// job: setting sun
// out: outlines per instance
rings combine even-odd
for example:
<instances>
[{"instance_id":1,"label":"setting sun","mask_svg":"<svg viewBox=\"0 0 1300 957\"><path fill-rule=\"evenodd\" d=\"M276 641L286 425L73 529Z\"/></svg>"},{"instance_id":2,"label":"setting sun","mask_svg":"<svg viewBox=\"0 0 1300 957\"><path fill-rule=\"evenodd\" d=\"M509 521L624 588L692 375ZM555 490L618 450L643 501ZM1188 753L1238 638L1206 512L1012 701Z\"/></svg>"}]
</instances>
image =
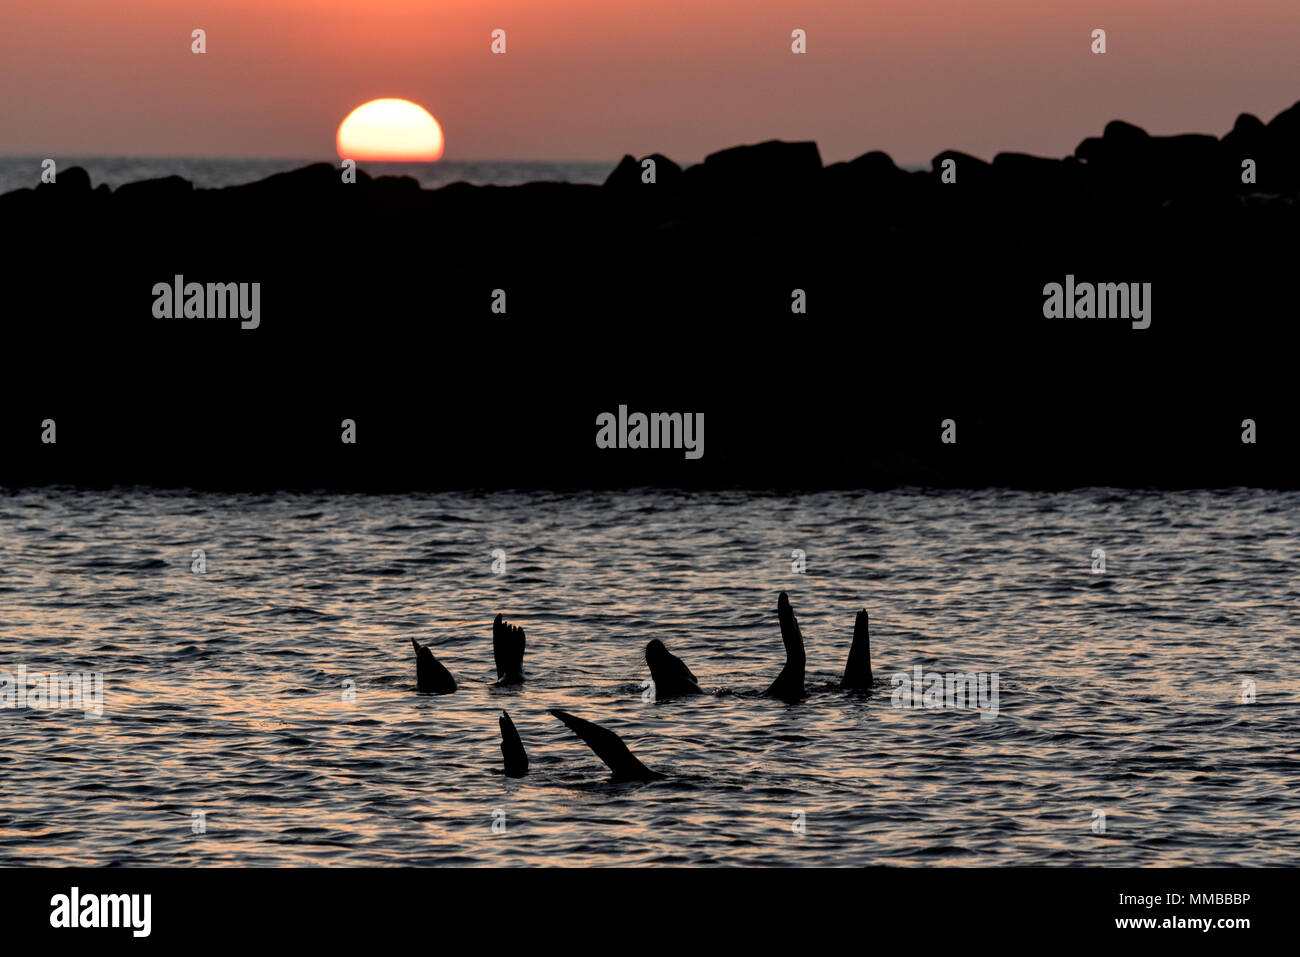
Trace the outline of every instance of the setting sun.
<instances>
[{"instance_id":1,"label":"setting sun","mask_svg":"<svg viewBox=\"0 0 1300 957\"><path fill-rule=\"evenodd\" d=\"M444 141L441 127L433 116L419 105L404 99L385 98L370 101L354 109L339 126L337 136L337 150L340 158L375 161L412 161L433 162L443 157Z\"/></svg>"}]
</instances>

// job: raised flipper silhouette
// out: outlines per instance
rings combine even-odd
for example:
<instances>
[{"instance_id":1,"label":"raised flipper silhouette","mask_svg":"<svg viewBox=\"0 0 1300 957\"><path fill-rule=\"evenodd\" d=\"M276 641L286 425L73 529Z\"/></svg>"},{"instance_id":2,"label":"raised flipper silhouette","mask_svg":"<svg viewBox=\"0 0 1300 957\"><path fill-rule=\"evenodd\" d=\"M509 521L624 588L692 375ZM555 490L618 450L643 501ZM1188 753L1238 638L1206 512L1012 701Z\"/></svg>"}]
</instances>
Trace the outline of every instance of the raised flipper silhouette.
<instances>
[{"instance_id":1,"label":"raised flipper silhouette","mask_svg":"<svg viewBox=\"0 0 1300 957\"><path fill-rule=\"evenodd\" d=\"M529 761L521 740L510 717L504 709L499 719L499 724L502 736L501 747L504 760L505 775L509 777L524 777L529 771Z\"/></svg>"},{"instance_id":2,"label":"raised flipper silhouette","mask_svg":"<svg viewBox=\"0 0 1300 957\"><path fill-rule=\"evenodd\" d=\"M699 694L703 693L695 676L681 659L668 652L663 642L658 639L653 639L646 645L645 658L650 669L656 698Z\"/></svg>"},{"instance_id":3,"label":"raised flipper silhouette","mask_svg":"<svg viewBox=\"0 0 1300 957\"><path fill-rule=\"evenodd\" d=\"M451 674L436 658L428 647L422 645L413 637L411 641L416 654L417 670L417 686L419 691L428 693L441 694L456 692L457 685Z\"/></svg>"},{"instance_id":4,"label":"raised flipper silhouette","mask_svg":"<svg viewBox=\"0 0 1300 957\"><path fill-rule=\"evenodd\" d=\"M804 697L805 652L801 633L786 592L782 591L779 596L777 611L786 652L786 662L781 672L764 694L782 699L787 702L798 701Z\"/></svg>"},{"instance_id":5,"label":"raised flipper silhouette","mask_svg":"<svg viewBox=\"0 0 1300 957\"><path fill-rule=\"evenodd\" d=\"M524 681L524 674L522 664L525 648L525 633L521 627L509 625L503 621L502 615L498 614L493 624L493 648L499 685L520 683Z\"/></svg>"},{"instance_id":6,"label":"raised flipper silhouette","mask_svg":"<svg viewBox=\"0 0 1300 957\"><path fill-rule=\"evenodd\" d=\"M611 769L613 782L661 780L665 775L647 768L633 755L617 734L597 725L574 716L560 709L550 709L550 713L561 721L583 740L602 761Z\"/></svg>"},{"instance_id":7,"label":"raised flipper silhouette","mask_svg":"<svg viewBox=\"0 0 1300 957\"><path fill-rule=\"evenodd\" d=\"M868 613L864 607L856 616L853 639L840 687L844 689L870 689L873 682L870 654Z\"/></svg>"}]
</instances>

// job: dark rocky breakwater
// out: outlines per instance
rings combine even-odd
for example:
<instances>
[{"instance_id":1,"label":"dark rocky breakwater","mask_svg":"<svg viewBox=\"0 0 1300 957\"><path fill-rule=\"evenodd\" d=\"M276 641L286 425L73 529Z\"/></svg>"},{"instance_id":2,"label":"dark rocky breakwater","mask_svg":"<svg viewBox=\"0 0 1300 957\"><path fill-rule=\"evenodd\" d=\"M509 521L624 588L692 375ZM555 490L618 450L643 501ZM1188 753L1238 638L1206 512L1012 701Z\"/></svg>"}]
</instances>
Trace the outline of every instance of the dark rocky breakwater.
<instances>
[{"instance_id":1,"label":"dark rocky breakwater","mask_svg":"<svg viewBox=\"0 0 1300 957\"><path fill-rule=\"evenodd\" d=\"M1110 485L1294 487L1294 278L1300 222L1300 103L1266 123L1244 114L1226 135L1153 136L1118 120L1062 160L1002 152L990 162L948 151L926 172L903 171L883 152L824 166L815 144L773 142L724 150L684 170L665 156L625 157L602 186L547 183L423 190L410 178L344 176L324 163L238 187L202 191L177 176L108 189L74 168L59 171L57 182L0 196L6 243L4 296L8 366L0 407L1 483L141 483L233 487L672 486ZM598 416L636 413L704 414L705 453L691 459L678 448L597 447ZM209 317L209 283L229 299L225 317ZM203 287L187 318L188 283ZM56 442L42 442L46 420L56 423Z\"/></svg>"}]
</instances>

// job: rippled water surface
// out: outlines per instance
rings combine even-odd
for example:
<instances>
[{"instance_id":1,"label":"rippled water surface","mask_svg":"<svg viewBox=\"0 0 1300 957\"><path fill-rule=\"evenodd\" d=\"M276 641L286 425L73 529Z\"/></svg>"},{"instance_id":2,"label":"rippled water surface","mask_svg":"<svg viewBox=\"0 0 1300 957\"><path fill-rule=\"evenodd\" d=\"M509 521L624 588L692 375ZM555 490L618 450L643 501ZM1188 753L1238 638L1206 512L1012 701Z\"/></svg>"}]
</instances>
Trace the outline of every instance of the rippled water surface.
<instances>
[{"instance_id":1,"label":"rippled water surface","mask_svg":"<svg viewBox=\"0 0 1300 957\"><path fill-rule=\"evenodd\" d=\"M298 159L252 159L177 157L115 157L55 156L57 172L78 166L86 170L93 187L103 184L116 188L126 183L177 175L189 180L197 188L220 188L250 183L278 173L294 170L320 161L338 166L340 161L334 156ZM431 163L361 162L360 168L372 176L411 176L428 190L457 182L467 182L476 185L515 185L526 182L547 181L600 184L618 164L618 157L602 162L486 161L447 160ZM0 156L0 193L37 186L41 181L44 157Z\"/></svg>"},{"instance_id":2,"label":"rippled water surface","mask_svg":"<svg viewBox=\"0 0 1300 957\"><path fill-rule=\"evenodd\" d=\"M0 864L304 865L309 864L887 864L1300 865L1300 683L1296 563L1300 495L1251 491L1176 493L1076 492L832 493L782 497L744 493L525 493L374 496L32 490L0 495L0 671L104 673L103 718L65 709L0 710ZM998 713L991 721L970 709L893 707L890 676L918 665L927 671L997 673ZM614 729L664 781L613 786L595 755L546 712L556 706ZM808 644L808 698L793 706L758 696L785 660L774 609L779 590L788 589ZM713 693L679 701L645 701L643 646L661 637ZM490 622L498 611L527 629L529 681L519 689L495 689ZM835 691L858 607L869 609L877 690L868 697ZM410 637L430 642L461 685L451 696L417 694ZM502 776L497 714L510 711L533 763L521 781ZM191 571L194 549L206 550L207 573ZM492 573L493 549L505 551L505 574ZM792 571L793 550L806 552L806 573ZM1105 551L1106 573L1092 573L1097 548Z\"/></svg>"}]
</instances>

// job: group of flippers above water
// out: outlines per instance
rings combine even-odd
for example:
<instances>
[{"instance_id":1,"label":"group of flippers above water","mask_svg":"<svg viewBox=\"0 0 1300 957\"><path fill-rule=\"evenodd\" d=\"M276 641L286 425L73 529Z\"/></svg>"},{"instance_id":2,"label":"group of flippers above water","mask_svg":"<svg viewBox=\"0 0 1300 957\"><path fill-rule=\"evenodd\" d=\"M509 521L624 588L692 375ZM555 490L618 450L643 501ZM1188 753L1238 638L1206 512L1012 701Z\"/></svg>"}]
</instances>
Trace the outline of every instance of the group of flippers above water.
<instances>
[{"instance_id":1,"label":"group of flippers above water","mask_svg":"<svg viewBox=\"0 0 1300 957\"><path fill-rule=\"evenodd\" d=\"M556 708L549 711L582 739L611 770L613 781L653 780L666 776L642 765L616 733ZM776 679L762 694L792 703L804 697L805 652L802 635L786 592L780 592L777 610L787 661ZM696 677L682 660L669 652L662 641L654 638L646 645L645 656L657 698L704 694ZM493 646L497 675L495 686L515 685L524 682L523 660L526 640L523 628L506 623L499 614L493 622ZM857 613L850 651L839 687L844 690L870 690L872 682L867 613L865 609ZM443 695L457 691L455 679L428 647L411 638L416 655L418 691ZM527 753L508 713L503 710L499 720L506 776L515 777L526 776L529 766Z\"/></svg>"}]
</instances>

